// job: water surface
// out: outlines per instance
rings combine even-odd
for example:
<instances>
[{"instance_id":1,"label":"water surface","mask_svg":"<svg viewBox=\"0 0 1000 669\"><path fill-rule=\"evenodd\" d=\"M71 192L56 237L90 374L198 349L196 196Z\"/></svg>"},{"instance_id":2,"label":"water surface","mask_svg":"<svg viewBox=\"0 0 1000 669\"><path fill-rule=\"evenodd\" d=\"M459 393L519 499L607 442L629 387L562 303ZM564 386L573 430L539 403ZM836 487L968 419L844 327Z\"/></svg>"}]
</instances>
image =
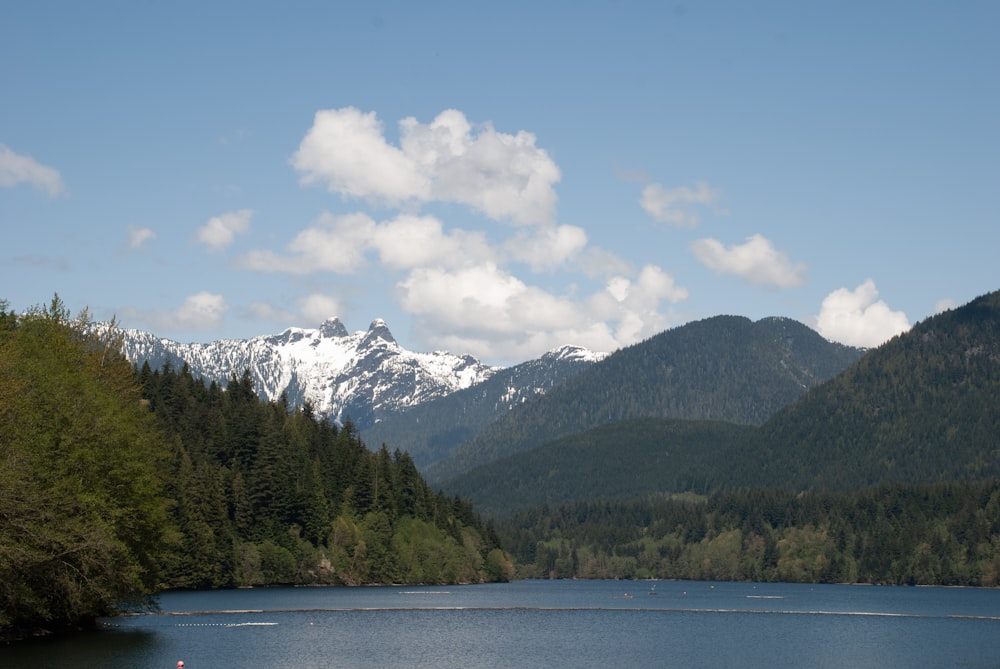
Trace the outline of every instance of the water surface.
<instances>
[{"instance_id":1,"label":"water surface","mask_svg":"<svg viewBox=\"0 0 1000 669\"><path fill-rule=\"evenodd\" d=\"M172 668L182 659L188 669L421 667L473 669L497 667L1000 667L1000 590L977 589L683 582L569 581L524 581L514 583L448 587L286 588L163 594L159 613L109 620L98 633L0 648L0 667L41 669L93 667L103 669Z\"/></svg>"}]
</instances>

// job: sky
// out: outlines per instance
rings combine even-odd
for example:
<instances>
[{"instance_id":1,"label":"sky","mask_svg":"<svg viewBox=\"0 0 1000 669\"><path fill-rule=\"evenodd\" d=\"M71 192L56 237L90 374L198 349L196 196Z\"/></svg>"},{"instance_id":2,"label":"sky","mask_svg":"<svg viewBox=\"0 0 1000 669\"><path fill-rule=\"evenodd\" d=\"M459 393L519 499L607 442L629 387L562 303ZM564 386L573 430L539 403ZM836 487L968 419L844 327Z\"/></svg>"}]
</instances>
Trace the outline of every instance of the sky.
<instances>
[{"instance_id":1,"label":"sky","mask_svg":"<svg viewBox=\"0 0 1000 669\"><path fill-rule=\"evenodd\" d=\"M0 6L0 298L17 310L48 304L57 294L70 310L181 342L244 339L339 318L351 332L382 318L405 349L471 354L490 364L512 365L568 343L609 352L694 320L725 314L798 319L832 341L873 348L938 312L1000 288L1000 2L880 1L583 2L200 2L4 0Z\"/></svg>"}]
</instances>

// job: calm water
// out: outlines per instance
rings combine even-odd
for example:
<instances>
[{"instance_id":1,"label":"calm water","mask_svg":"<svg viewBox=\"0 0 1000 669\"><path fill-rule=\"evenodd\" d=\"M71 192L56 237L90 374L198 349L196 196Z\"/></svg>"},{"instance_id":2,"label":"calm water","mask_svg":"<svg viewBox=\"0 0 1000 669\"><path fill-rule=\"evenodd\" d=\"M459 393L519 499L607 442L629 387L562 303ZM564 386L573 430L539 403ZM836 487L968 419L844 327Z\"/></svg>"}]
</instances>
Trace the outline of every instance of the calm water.
<instances>
[{"instance_id":1,"label":"calm water","mask_svg":"<svg viewBox=\"0 0 1000 669\"><path fill-rule=\"evenodd\" d=\"M189 669L424 667L436 669L502 667L882 667L1000 667L1000 594L999 590L683 582L658 582L652 596L650 582L594 581L528 581L506 584L442 587L294 588L165 594L160 598L161 613L110 620L100 632L63 639L0 647L0 668L173 669L181 659Z\"/></svg>"}]
</instances>

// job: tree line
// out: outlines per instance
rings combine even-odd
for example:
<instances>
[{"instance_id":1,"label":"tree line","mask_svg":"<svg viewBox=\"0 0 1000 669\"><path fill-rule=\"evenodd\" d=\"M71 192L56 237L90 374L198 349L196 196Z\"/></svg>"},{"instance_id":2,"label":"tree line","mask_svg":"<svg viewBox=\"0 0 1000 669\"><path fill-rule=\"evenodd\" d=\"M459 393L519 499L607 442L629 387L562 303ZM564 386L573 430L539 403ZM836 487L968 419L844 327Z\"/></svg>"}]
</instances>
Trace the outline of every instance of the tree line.
<instances>
[{"instance_id":1,"label":"tree line","mask_svg":"<svg viewBox=\"0 0 1000 669\"><path fill-rule=\"evenodd\" d=\"M497 523L498 532L518 563L518 576L536 578L640 578L935 585L1000 586L1000 482L995 481L881 486L859 491L795 493L777 489L749 489L704 495L662 495L626 501L582 502L524 511Z\"/></svg>"},{"instance_id":2,"label":"tree line","mask_svg":"<svg viewBox=\"0 0 1000 669\"><path fill-rule=\"evenodd\" d=\"M145 363L137 372L143 396L163 433L172 436L166 482L168 498L175 500L170 512L181 541L167 555L165 581L168 587L205 588L274 584L454 583L509 579L513 569L491 525L483 522L467 500L434 492L422 478L408 453L390 452L385 445L373 453L362 441L349 420L341 427L319 418L308 403L299 409L289 406L286 399L265 403L256 395L249 372L230 378L226 388L194 377L186 366L153 370Z\"/></svg>"}]
</instances>

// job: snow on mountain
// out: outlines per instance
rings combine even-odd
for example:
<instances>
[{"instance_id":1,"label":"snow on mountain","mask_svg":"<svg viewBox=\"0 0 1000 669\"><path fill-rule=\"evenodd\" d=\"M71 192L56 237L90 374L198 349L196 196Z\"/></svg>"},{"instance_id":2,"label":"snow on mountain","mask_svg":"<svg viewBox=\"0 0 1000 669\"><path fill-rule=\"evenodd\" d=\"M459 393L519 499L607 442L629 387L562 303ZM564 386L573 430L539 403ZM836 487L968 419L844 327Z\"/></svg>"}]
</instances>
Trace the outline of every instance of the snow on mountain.
<instances>
[{"instance_id":1,"label":"snow on mountain","mask_svg":"<svg viewBox=\"0 0 1000 669\"><path fill-rule=\"evenodd\" d=\"M448 352L416 353L404 349L396 342L384 321L376 318L367 330L349 333L339 319L331 318L316 329L290 328L279 334L260 336L245 340L220 340L205 344L175 342L136 330L122 330L123 352L131 362L141 365L145 360L156 370L168 362L176 369L186 363L194 376L226 385L232 376L240 377L246 369L253 379L257 393L265 399L276 400L284 394L293 406L311 402L316 412L341 422L349 418L360 428L373 424L382 417L474 385L489 378L501 368L486 365L470 355L459 356Z\"/></svg>"}]
</instances>

